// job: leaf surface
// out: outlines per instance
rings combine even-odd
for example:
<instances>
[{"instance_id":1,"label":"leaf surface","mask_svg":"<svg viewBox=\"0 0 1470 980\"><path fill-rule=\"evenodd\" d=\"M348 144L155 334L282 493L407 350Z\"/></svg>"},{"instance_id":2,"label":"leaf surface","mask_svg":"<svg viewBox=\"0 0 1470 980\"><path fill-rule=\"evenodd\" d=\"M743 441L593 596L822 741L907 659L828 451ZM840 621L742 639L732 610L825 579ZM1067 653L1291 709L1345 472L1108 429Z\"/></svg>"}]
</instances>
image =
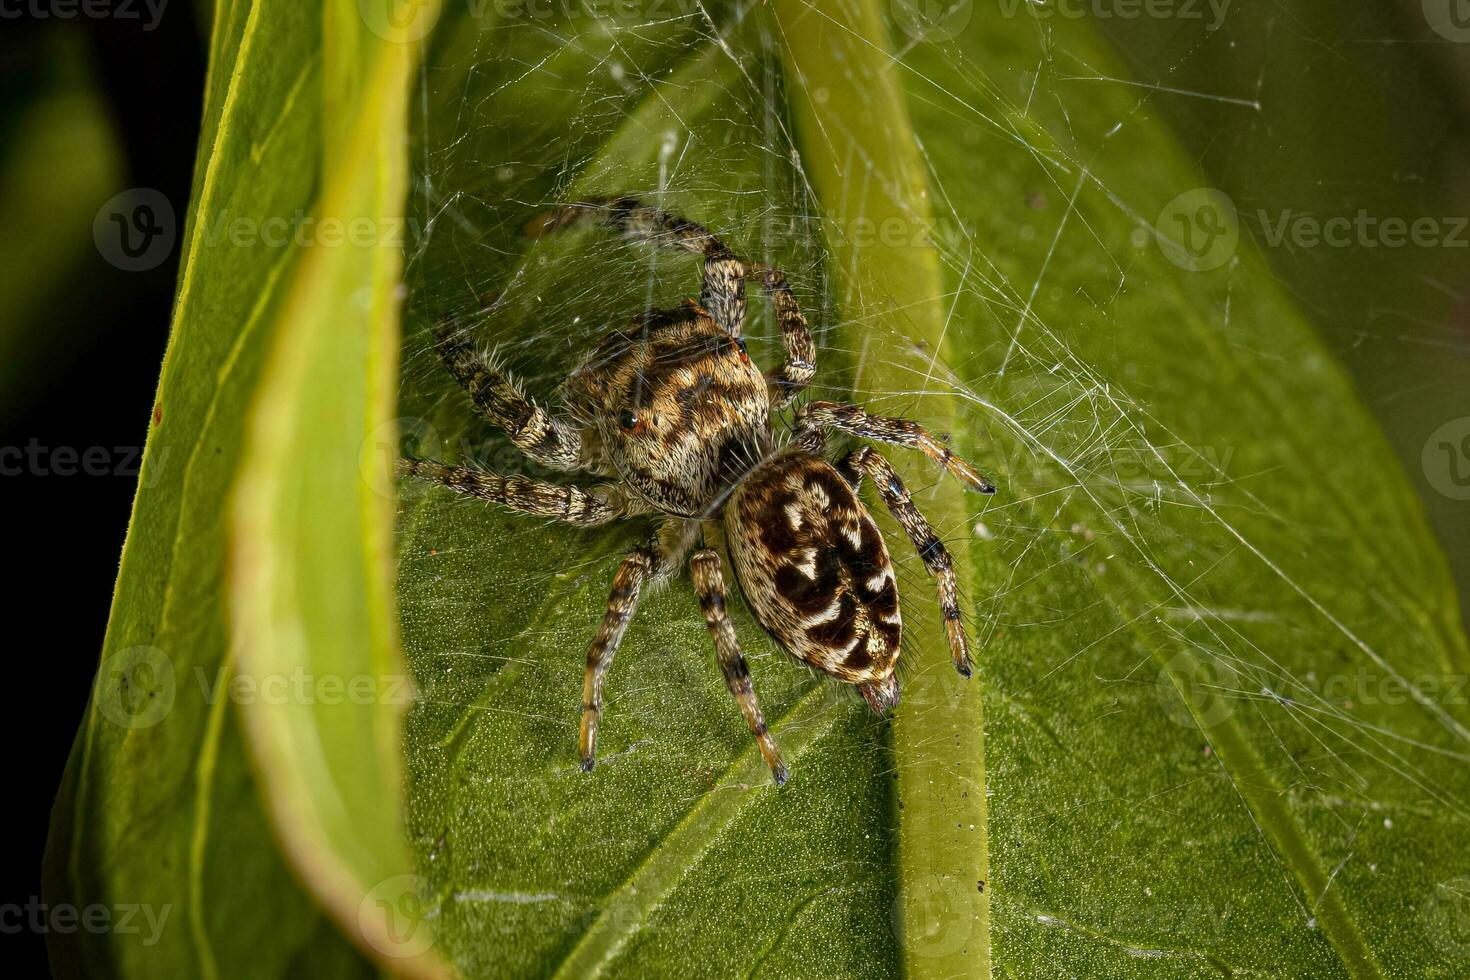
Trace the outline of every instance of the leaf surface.
<instances>
[{"instance_id":1,"label":"leaf surface","mask_svg":"<svg viewBox=\"0 0 1470 980\"><path fill-rule=\"evenodd\" d=\"M423 242L413 257L403 405L411 452L531 473L437 367L426 329L439 316L467 322L533 392L546 396L604 329L698 291L694 265L589 233L528 242L519 227L540 209L595 193L639 195L713 227L741 253L786 269L822 343L815 394L930 421L1002 485L994 500L967 499L896 450L891 453L960 560L981 667L969 686L949 672L928 578L902 538L892 540L905 600L906 703L890 727L774 650L742 608L735 613L765 711L790 758L793 782L772 790L720 680L687 584L645 599L610 675L599 770L587 777L573 766L582 660L620 553L648 534L647 524L591 532L546 526L418 485L402 488L399 585L406 643L423 695L409 722L410 822L449 957L468 974L650 975L1033 975L1206 976L1249 971L1319 976L1452 975L1460 948L1442 931L1466 837L1466 711L1452 689L1468 657L1448 575L1407 484L1339 369L1244 240L1218 269L1192 272L1160 214L1201 178L1127 85L1078 84L1059 64L1105 79L1123 75L1086 22L1037 23L982 3L956 36L915 41L882 9L838 0L633 22L585 17L445 23L431 56L418 127ZM767 364L780 355L768 322L756 312L751 351Z\"/></svg>"},{"instance_id":2,"label":"leaf surface","mask_svg":"<svg viewBox=\"0 0 1470 980\"><path fill-rule=\"evenodd\" d=\"M175 322L95 696L54 813L48 900L170 909L159 934L77 934L52 948L61 975L361 975L372 969L348 938L393 970L433 974L436 954L466 976L1220 976L1462 976L1467 952L1457 926L1467 874L1467 646L1447 572L1402 472L1315 332L1243 238L1218 268L1194 272L1167 205L1203 180L1085 21L1038 21L1006 2L974 4L965 23L925 21L917 7L845 0L646 12L449 5L428 47L410 111L403 95L418 50L381 44L348 1L317 4L222 2L214 18L204 131ZM404 451L539 475L483 424L435 361L428 327L445 315L465 323L543 398L605 330L698 291L694 265L585 232L528 242L520 227L541 208L598 193L635 194L709 225L746 256L784 268L816 332L822 356L812 393L926 421L997 480L996 498L968 497L896 448L889 453L957 558L979 669L967 684L949 669L930 579L888 522L905 602L905 704L889 722L776 651L738 600L730 608L793 781L773 788L719 675L687 582L647 596L612 669L597 772L574 766L583 656L620 555L652 532L646 520L588 532L544 525L419 485L398 486L398 619L389 592L389 458L400 429ZM236 246L221 234L233 217L395 215L411 135L406 310L397 424L393 423L398 261L392 247ZM399 813L397 630L418 690L406 726L408 863ZM265 680L300 674L371 682L362 699L263 695ZM780 357L769 316L752 301L751 355L766 365Z\"/></svg>"},{"instance_id":3,"label":"leaf surface","mask_svg":"<svg viewBox=\"0 0 1470 980\"><path fill-rule=\"evenodd\" d=\"M220 4L214 20L203 132L176 307L101 667L54 812L46 869L48 903L109 907L149 925L50 937L54 972L66 976L358 976L373 972L353 943L405 973L433 973L433 963L404 942L383 939L414 881L399 822L401 785L397 719L410 695L389 696L398 668L391 598L391 497L372 494L373 461L359 458L369 431L390 420L397 338L398 248L375 235L365 248L329 236L325 221L368 220L375 230L403 210L405 106L414 48L369 35L353 5L262 1ZM341 137L352 162L331 166L325 132ZM234 578L234 638L226 598L227 574ZM227 498L236 502L232 568ZM391 461L380 453L379 488Z\"/></svg>"}]
</instances>

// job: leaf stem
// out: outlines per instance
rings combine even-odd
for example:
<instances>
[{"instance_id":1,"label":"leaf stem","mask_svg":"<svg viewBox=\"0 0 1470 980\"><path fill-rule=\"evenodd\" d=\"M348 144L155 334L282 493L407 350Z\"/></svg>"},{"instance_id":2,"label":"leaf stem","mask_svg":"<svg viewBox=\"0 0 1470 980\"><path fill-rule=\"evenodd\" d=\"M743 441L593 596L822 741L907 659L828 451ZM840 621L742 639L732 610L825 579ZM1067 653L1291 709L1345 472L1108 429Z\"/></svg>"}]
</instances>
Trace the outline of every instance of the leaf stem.
<instances>
[{"instance_id":1,"label":"leaf stem","mask_svg":"<svg viewBox=\"0 0 1470 980\"><path fill-rule=\"evenodd\" d=\"M803 170L823 215L837 299L852 332L845 345L860 352L855 383L857 391L907 390L910 380L904 367L919 351L925 359L944 358L945 316L940 258L934 246L928 180L897 75L903 68L892 54L883 21L874 0L774 0L775 25L780 35ZM923 627L906 631L904 701L896 713L893 738L897 769L898 915L903 968L910 977L989 977L989 941L984 753L980 680L965 682L956 676L932 606L908 604L911 620L922 617ZM920 503L936 527L949 528L968 524L961 491L953 481L940 480ZM903 338L913 345L907 350L877 350L885 338ZM963 537L954 547L957 567L969 567ZM937 398L926 412L927 422L951 408ZM936 483L914 466L915 486ZM884 514L885 531L903 536ZM905 470L911 461L898 457L894 464Z\"/></svg>"}]
</instances>

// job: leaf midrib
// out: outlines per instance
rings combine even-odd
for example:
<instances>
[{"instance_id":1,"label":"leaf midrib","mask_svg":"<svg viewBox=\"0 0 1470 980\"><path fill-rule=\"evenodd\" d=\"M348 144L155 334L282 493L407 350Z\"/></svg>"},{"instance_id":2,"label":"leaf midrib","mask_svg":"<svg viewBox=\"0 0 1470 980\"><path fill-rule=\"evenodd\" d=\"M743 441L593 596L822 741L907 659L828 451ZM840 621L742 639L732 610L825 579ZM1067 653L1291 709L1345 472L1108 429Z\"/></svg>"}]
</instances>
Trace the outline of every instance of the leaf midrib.
<instances>
[{"instance_id":1,"label":"leaf midrib","mask_svg":"<svg viewBox=\"0 0 1470 980\"><path fill-rule=\"evenodd\" d=\"M834 236L826 222L832 279L846 292L839 302L849 338L871 317L892 325L891 336L929 345L934 363L949 356L949 323L940 258L934 243L933 194L909 110L910 96L893 76L898 66L877 0L855 0L830 14L823 7L842 0L776 0L772 15L783 37L789 91L802 100L793 107L806 185L823 206L850 220L863 219L872 227L918 227L924 238L895 249L880 236L868 245ZM894 801L900 966L909 977L984 977L992 970L989 894L974 884L990 877L982 674L919 706L909 697L897 707L892 733L898 773ZM954 918L971 923L964 942L955 950L922 950L914 933L926 927L930 913L925 907L937 886L962 903L953 907ZM969 508L958 482L939 473L921 505L927 519L943 531L970 523ZM904 655L914 675L954 677L945 631L933 629L906 637ZM868 358L870 331L862 330L856 381L859 392L892 370ZM912 554L907 535L884 506L874 513L884 532ZM915 477L928 463L902 451L891 454L896 469L918 487ZM952 400L942 398L924 423L942 431L954 421ZM948 542L957 568L973 568L968 534ZM822 109L816 106L815 91L826 93Z\"/></svg>"}]
</instances>

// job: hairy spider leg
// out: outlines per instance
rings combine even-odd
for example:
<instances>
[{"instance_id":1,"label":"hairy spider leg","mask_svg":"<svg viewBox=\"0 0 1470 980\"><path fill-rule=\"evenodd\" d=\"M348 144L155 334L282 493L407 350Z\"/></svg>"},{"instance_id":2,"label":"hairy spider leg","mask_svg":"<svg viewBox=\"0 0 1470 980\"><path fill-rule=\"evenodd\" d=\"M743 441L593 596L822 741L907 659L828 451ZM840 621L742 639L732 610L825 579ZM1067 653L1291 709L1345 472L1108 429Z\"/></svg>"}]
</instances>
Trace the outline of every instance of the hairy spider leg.
<instances>
[{"instance_id":1,"label":"hairy spider leg","mask_svg":"<svg viewBox=\"0 0 1470 980\"><path fill-rule=\"evenodd\" d=\"M782 335L785 357L781 365L767 374L772 408L779 410L788 407L811 381L816 369L816 348L806 320L801 312L782 271L768 268L760 271L764 289L774 312Z\"/></svg>"},{"instance_id":2,"label":"hairy spider leg","mask_svg":"<svg viewBox=\"0 0 1470 980\"><path fill-rule=\"evenodd\" d=\"M782 760L780 752L769 732L758 703L748 666L726 612L726 590L721 570L721 559L713 549L706 548L693 553L690 562L692 580L706 623L714 643L718 662L728 687L758 744L761 754L778 786L786 783L788 771Z\"/></svg>"},{"instance_id":3,"label":"hairy spider leg","mask_svg":"<svg viewBox=\"0 0 1470 980\"><path fill-rule=\"evenodd\" d=\"M826 401L812 401L797 410L795 424L797 430L830 428L863 438L918 449L970 489L985 494L993 494L996 488L970 464L955 454L921 425L906 419L869 415L861 407Z\"/></svg>"},{"instance_id":4,"label":"hairy spider leg","mask_svg":"<svg viewBox=\"0 0 1470 980\"><path fill-rule=\"evenodd\" d=\"M523 393L512 379L478 348L465 333L449 321L441 321L435 328L437 352L449 372L465 390L486 418L506 432L514 445L529 458L550 468L566 471L582 468L585 464L581 434L574 426L552 415Z\"/></svg>"},{"instance_id":5,"label":"hairy spider leg","mask_svg":"<svg viewBox=\"0 0 1470 980\"><path fill-rule=\"evenodd\" d=\"M735 337L740 337L745 317L744 265L719 238L703 226L689 220L646 205L631 197L595 198L557 208L538 216L526 225L525 230L530 237L539 237L553 231L581 224L601 224L633 241L680 249L704 257L703 280L700 303L726 331Z\"/></svg>"},{"instance_id":6,"label":"hairy spider leg","mask_svg":"<svg viewBox=\"0 0 1470 980\"><path fill-rule=\"evenodd\" d=\"M885 504L911 540L928 570L937 580L939 600L953 663L959 673L968 679L972 672L967 638L961 619L958 597L958 587L951 556L910 497L906 488L886 458L870 447L860 447L844 458L839 469L857 488L864 473L872 480Z\"/></svg>"},{"instance_id":7,"label":"hairy spider leg","mask_svg":"<svg viewBox=\"0 0 1470 980\"><path fill-rule=\"evenodd\" d=\"M772 387L772 404L777 410L790 404L815 374L816 350L812 335L782 272L740 259L709 230L692 221L646 205L631 197L595 198L553 209L532 220L525 229L532 238L579 224L601 224L631 240L683 250L704 256L703 279L700 303L732 337L740 338L746 313L744 279L759 276L778 322L787 356L780 367L766 375Z\"/></svg>"},{"instance_id":8,"label":"hairy spider leg","mask_svg":"<svg viewBox=\"0 0 1470 980\"><path fill-rule=\"evenodd\" d=\"M641 585L653 572L659 557L652 548L641 548L625 557L615 573L604 616L587 651L579 741L580 766L583 771L592 771L596 760L596 743L603 702L603 681L616 653L628 625L637 609Z\"/></svg>"},{"instance_id":9,"label":"hairy spider leg","mask_svg":"<svg viewBox=\"0 0 1470 980\"><path fill-rule=\"evenodd\" d=\"M496 503L518 512L551 519L577 526L597 526L625 517L647 512L647 506L627 493L619 484L605 483L589 488L553 484L517 476L505 476L475 467L447 465L433 460L402 458L396 465L396 473L449 488L461 494Z\"/></svg>"},{"instance_id":10,"label":"hairy spider leg","mask_svg":"<svg viewBox=\"0 0 1470 980\"><path fill-rule=\"evenodd\" d=\"M678 518L668 518L661 526L654 541L625 556L615 573L604 616L587 650L583 692L583 707L579 739L580 764L583 771L590 771L595 767L597 734L602 713L604 677L610 667L625 632L637 609L642 585L663 581L679 571L697 532L697 524Z\"/></svg>"}]
</instances>

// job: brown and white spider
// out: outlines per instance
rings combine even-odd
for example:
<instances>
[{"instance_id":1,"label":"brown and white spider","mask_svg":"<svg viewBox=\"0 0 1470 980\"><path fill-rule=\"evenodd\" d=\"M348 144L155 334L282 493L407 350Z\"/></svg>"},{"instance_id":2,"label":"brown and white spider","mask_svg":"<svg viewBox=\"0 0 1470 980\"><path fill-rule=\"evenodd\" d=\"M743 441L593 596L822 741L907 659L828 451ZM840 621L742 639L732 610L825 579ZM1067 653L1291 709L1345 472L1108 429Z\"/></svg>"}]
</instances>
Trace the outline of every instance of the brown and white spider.
<instances>
[{"instance_id":1,"label":"brown and white spider","mask_svg":"<svg viewBox=\"0 0 1470 980\"><path fill-rule=\"evenodd\" d=\"M562 471L587 471L613 479L586 489L425 460L403 459L398 471L528 514L588 527L635 515L664 515L656 538L624 557L615 575L605 615L587 651L580 736L581 767L593 769L604 677L635 610L642 586L676 575L687 561L722 672L778 786L788 774L761 713L727 610L719 547L725 542L745 599L764 628L794 657L857 688L876 714L899 702L900 613L894 572L884 541L856 492L867 475L936 578L953 663L963 677L971 672L951 558L885 458L868 446L851 452L835 467L823 457L826 429L918 449L975 491L993 493L993 485L915 422L869 415L856 406L813 400L796 409L791 437L783 443L772 428L771 413L789 406L815 373L815 345L781 271L742 261L705 228L623 197L560 207L533 220L525 230L533 236L584 223L603 224L631 240L679 248L703 257L702 298L673 310L652 310L602 341L560 388L567 415L558 417L533 401L458 329L446 322L436 329L439 354L481 411L533 461ZM787 354L781 366L765 376L752 364L742 339L746 278L759 278L778 320Z\"/></svg>"}]
</instances>

